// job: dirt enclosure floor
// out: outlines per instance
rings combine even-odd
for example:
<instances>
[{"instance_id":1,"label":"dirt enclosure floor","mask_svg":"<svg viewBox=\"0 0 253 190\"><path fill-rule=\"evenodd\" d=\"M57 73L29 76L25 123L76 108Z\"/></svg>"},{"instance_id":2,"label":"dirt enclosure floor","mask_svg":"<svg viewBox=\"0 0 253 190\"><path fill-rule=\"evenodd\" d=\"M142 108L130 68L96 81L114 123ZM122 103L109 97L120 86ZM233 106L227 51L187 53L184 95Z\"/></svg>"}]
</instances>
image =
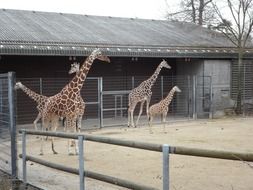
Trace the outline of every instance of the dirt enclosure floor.
<instances>
[{"instance_id":1,"label":"dirt enclosure floor","mask_svg":"<svg viewBox=\"0 0 253 190\"><path fill-rule=\"evenodd\" d=\"M150 134L147 126L142 126L139 128L116 127L93 131L84 131L83 134L92 134L107 137L146 142L199 148L253 153L253 118L228 118L230 119L207 120L203 120L179 122L169 122L166 127L167 134L163 133L161 125L157 125L153 127L153 134ZM197 157L177 155L170 155L170 190L253 190L253 163L240 161L235 161ZM124 179L148 186L154 187L158 189L162 189L162 154L154 152L87 141L84 146L85 158L85 168L92 171ZM28 162L27 180L32 184L48 190L79 190L79 177L42 166L35 163ZM55 142L55 148L58 152L57 156L53 154L50 147L50 141L44 142L44 156L39 156L40 141L34 136L29 136L27 143L27 153L45 160L66 166L78 168L78 156L69 156L67 150L67 139L56 138ZM121 190L126 189L120 187L101 182L86 177L85 182L86 190ZM22 171L21 161L19 161L20 175ZM19 141L19 151L21 152L21 144Z\"/></svg>"}]
</instances>

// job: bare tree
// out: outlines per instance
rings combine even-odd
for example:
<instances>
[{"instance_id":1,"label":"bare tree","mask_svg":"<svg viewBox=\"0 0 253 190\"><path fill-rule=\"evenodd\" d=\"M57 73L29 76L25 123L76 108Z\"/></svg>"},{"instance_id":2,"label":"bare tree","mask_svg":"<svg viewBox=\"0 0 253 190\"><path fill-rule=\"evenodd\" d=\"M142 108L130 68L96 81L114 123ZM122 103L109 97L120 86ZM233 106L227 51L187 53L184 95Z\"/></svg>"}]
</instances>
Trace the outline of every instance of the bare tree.
<instances>
[{"instance_id":1,"label":"bare tree","mask_svg":"<svg viewBox=\"0 0 253 190\"><path fill-rule=\"evenodd\" d=\"M171 12L169 11L168 12L166 16L168 19L172 20L176 20L180 21L191 22L200 25L209 25L214 19L214 13L213 8L211 4L213 0L181 0L179 7L179 10ZM170 7L170 6L167 0L165 0L167 6L168 11Z\"/></svg>"},{"instance_id":2,"label":"bare tree","mask_svg":"<svg viewBox=\"0 0 253 190\"><path fill-rule=\"evenodd\" d=\"M219 21L217 25L216 29L223 33L235 46L238 52L238 84L237 89L238 91L237 96L236 113L241 115L242 109L241 105L242 101L242 69L243 57L248 43L249 45L250 34L252 30L253 22L253 0L226 0L226 3L229 10L225 13L222 9L223 5L218 6L217 3L212 2L215 11L218 16Z\"/></svg>"}]
</instances>

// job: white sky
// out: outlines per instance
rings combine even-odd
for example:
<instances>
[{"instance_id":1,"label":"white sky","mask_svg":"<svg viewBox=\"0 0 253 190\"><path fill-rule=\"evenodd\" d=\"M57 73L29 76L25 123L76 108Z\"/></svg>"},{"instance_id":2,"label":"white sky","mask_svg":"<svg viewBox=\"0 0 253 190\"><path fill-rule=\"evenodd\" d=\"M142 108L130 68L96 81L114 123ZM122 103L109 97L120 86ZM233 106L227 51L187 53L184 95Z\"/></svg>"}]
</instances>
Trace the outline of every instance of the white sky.
<instances>
[{"instance_id":1,"label":"white sky","mask_svg":"<svg viewBox=\"0 0 253 190\"><path fill-rule=\"evenodd\" d=\"M92 15L109 16L124 17L138 18L157 19L163 19L166 12L166 5L165 0L0 0L0 8L11 9L31 10L38 11L56 12L69 13L83 14ZM175 0L166 0L169 2L174 2L175 5Z\"/></svg>"}]
</instances>

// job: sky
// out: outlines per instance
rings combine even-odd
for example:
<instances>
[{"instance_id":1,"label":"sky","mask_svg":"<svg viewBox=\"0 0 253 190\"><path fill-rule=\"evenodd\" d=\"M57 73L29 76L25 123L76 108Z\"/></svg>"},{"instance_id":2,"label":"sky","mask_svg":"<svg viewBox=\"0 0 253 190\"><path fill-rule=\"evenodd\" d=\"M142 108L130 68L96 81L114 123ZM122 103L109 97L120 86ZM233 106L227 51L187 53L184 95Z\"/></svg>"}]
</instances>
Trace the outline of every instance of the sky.
<instances>
[{"instance_id":1,"label":"sky","mask_svg":"<svg viewBox=\"0 0 253 190\"><path fill-rule=\"evenodd\" d=\"M102 16L125 17L133 18L156 19L165 19L165 17L167 6L164 0L0 0L0 8L11 9L29 10L40 11L52 12L71 13L77 14L96 15ZM167 0L169 2L173 2L169 5L173 8L175 0Z\"/></svg>"}]
</instances>

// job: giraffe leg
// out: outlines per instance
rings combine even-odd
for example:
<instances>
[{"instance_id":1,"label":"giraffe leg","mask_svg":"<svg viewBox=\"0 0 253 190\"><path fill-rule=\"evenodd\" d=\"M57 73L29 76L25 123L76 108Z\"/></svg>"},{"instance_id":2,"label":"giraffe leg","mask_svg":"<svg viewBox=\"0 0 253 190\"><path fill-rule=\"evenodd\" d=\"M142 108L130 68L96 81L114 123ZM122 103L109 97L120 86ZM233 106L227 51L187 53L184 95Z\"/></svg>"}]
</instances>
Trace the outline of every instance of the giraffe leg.
<instances>
[{"instance_id":1,"label":"giraffe leg","mask_svg":"<svg viewBox=\"0 0 253 190\"><path fill-rule=\"evenodd\" d=\"M64 125L65 131L66 132L68 133L71 128L70 127L70 121L71 123L70 118L67 118L66 116L64 124L65 126ZM69 138L67 141L68 153L69 155L73 155L73 153L72 153L70 148L71 144L71 140Z\"/></svg>"},{"instance_id":2,"label":"giraffe leg","mask_svg":"<svg viewBox=\"0 0 253 190\"><path fill-rule=\"evenodd\" d=\"M128 127L130 127L131 117L131 111L129 107L128 112Z\"/></svg>"},{"instance_id":3,"label":"giraffe leg","mask_svg":"<svg viewBox=\"0 0 253 190\"><path fill-rule=\"evenodd\" d=\"M51 122L52 122L51 131L55 132L58 127L58 117L54 117ZM54 146L54 137L52 137L51 140L51 147L54 154L59 154L55 151Z\"/></svg>"},{"instance_id":4,"label":"giraffe leg","mask_svg":"<svg viewBox=\"0 0 253 190\"><path fill-rule=\"evenodd\" d=\"M134 112L136 105L137 104L131 104L129 105L128 114L128 127L134 127Z\"/></svg>"},{"instance_id":5,"label":"giraffe leg","mask_svg":"<svg viewBox=\"0 0 253 190\"><path fill-rule=\"evenodd\" d=\"M78 118L73 120L74 122L73 121L74 132L76 133L78 130L78 134L79 132L80 134L81 124L82 117L78 117ZM75 154L78 155L79 154L78 147L78 140L73 141L75 142ZM77 126L79 128L76 128L76 124ZM76 120L77 122L78 123L75 122Z\"/></svg>"},{"instance_id":6,"label":"giraffe leg","mask_svg":"<svg viewBox=\"0 0 253 190\"><path fill-rule=\"evenodd\" d=\"M71 128L75 134L77 131L81 131L80 130L76 128L78 127L79 129L80 125L78 123L79 118L80 119L79 115L78 117L75 117L71 119ZM78 140L72 140L72 143L75 149L75 154L78 155L79 154L78 149Z\"/></svg>"},{"instance_id":7,"label":"giraffe leg","mask_svg":"<svg viewBox=\"0 0 253 190\"><path fill-rule=\"evenodd\" d=\"M49 122L47 120L43 119L42 120L42 126L41 131L45 130L43 129L46 128L44 129L48 128ZM43 143L44 139L44 138L42 135L40 138L41 143L40 150L40 155L43 155L43 145L44 141Z\"/></svg>"},{"instance_id":8,"label":"giraffe leg","mask_svg":"<svg viewBox=\"0 0 253 190\"><path fill-rule=\"evenodd\" d=\"M79 115L77 119L77 130L80 134L81 130L82 120L82 115Z\"/></svg>"},{"instance_id":9,"label":"giraffe leg","mask_svg":"<svg viewBox=\"0 0 253 190\"><path fill-rule=\"evenodd\" d=\"M38 129L37 124L40 118L41 118L41 114L39 113L33 123L34 125L35 130L37 131ZM39 138L39 136L36 136L36 138Z\"/></svg>"},{"instance_id":10,"label":"giraffe leg","mask_svg":"<svg viewBox=\"0 0 253 190\"><path fill-rule=\"evenodd\" d=\"M39 113L33 123L34 125L35 130L38 130L37 125L37 123L41 117L41 114Z\"/></svg>"},{"instance_id":11,"label":"giraffe leg","mask_svg":"<svg viewBox=\"0 0 253 190\"><path fill-rule=\"evenodd\" d=\"M146 104L146 111L147 117L149 120L149 109L150 99L151 98L147 99Z\"/></svg>"},{"instance_id":12,"label":"giraffe leg","mask_svg":"<svg viewBox=\"0 0 253 190\"><path fill-rule=\"evenodd\" d=\"M136 121L135 127L139 126L138 125L139 120L143 110L143 105L145 101L142 101L140 107L140 109L138 117Z\"/></svg>"}]
</instances>

